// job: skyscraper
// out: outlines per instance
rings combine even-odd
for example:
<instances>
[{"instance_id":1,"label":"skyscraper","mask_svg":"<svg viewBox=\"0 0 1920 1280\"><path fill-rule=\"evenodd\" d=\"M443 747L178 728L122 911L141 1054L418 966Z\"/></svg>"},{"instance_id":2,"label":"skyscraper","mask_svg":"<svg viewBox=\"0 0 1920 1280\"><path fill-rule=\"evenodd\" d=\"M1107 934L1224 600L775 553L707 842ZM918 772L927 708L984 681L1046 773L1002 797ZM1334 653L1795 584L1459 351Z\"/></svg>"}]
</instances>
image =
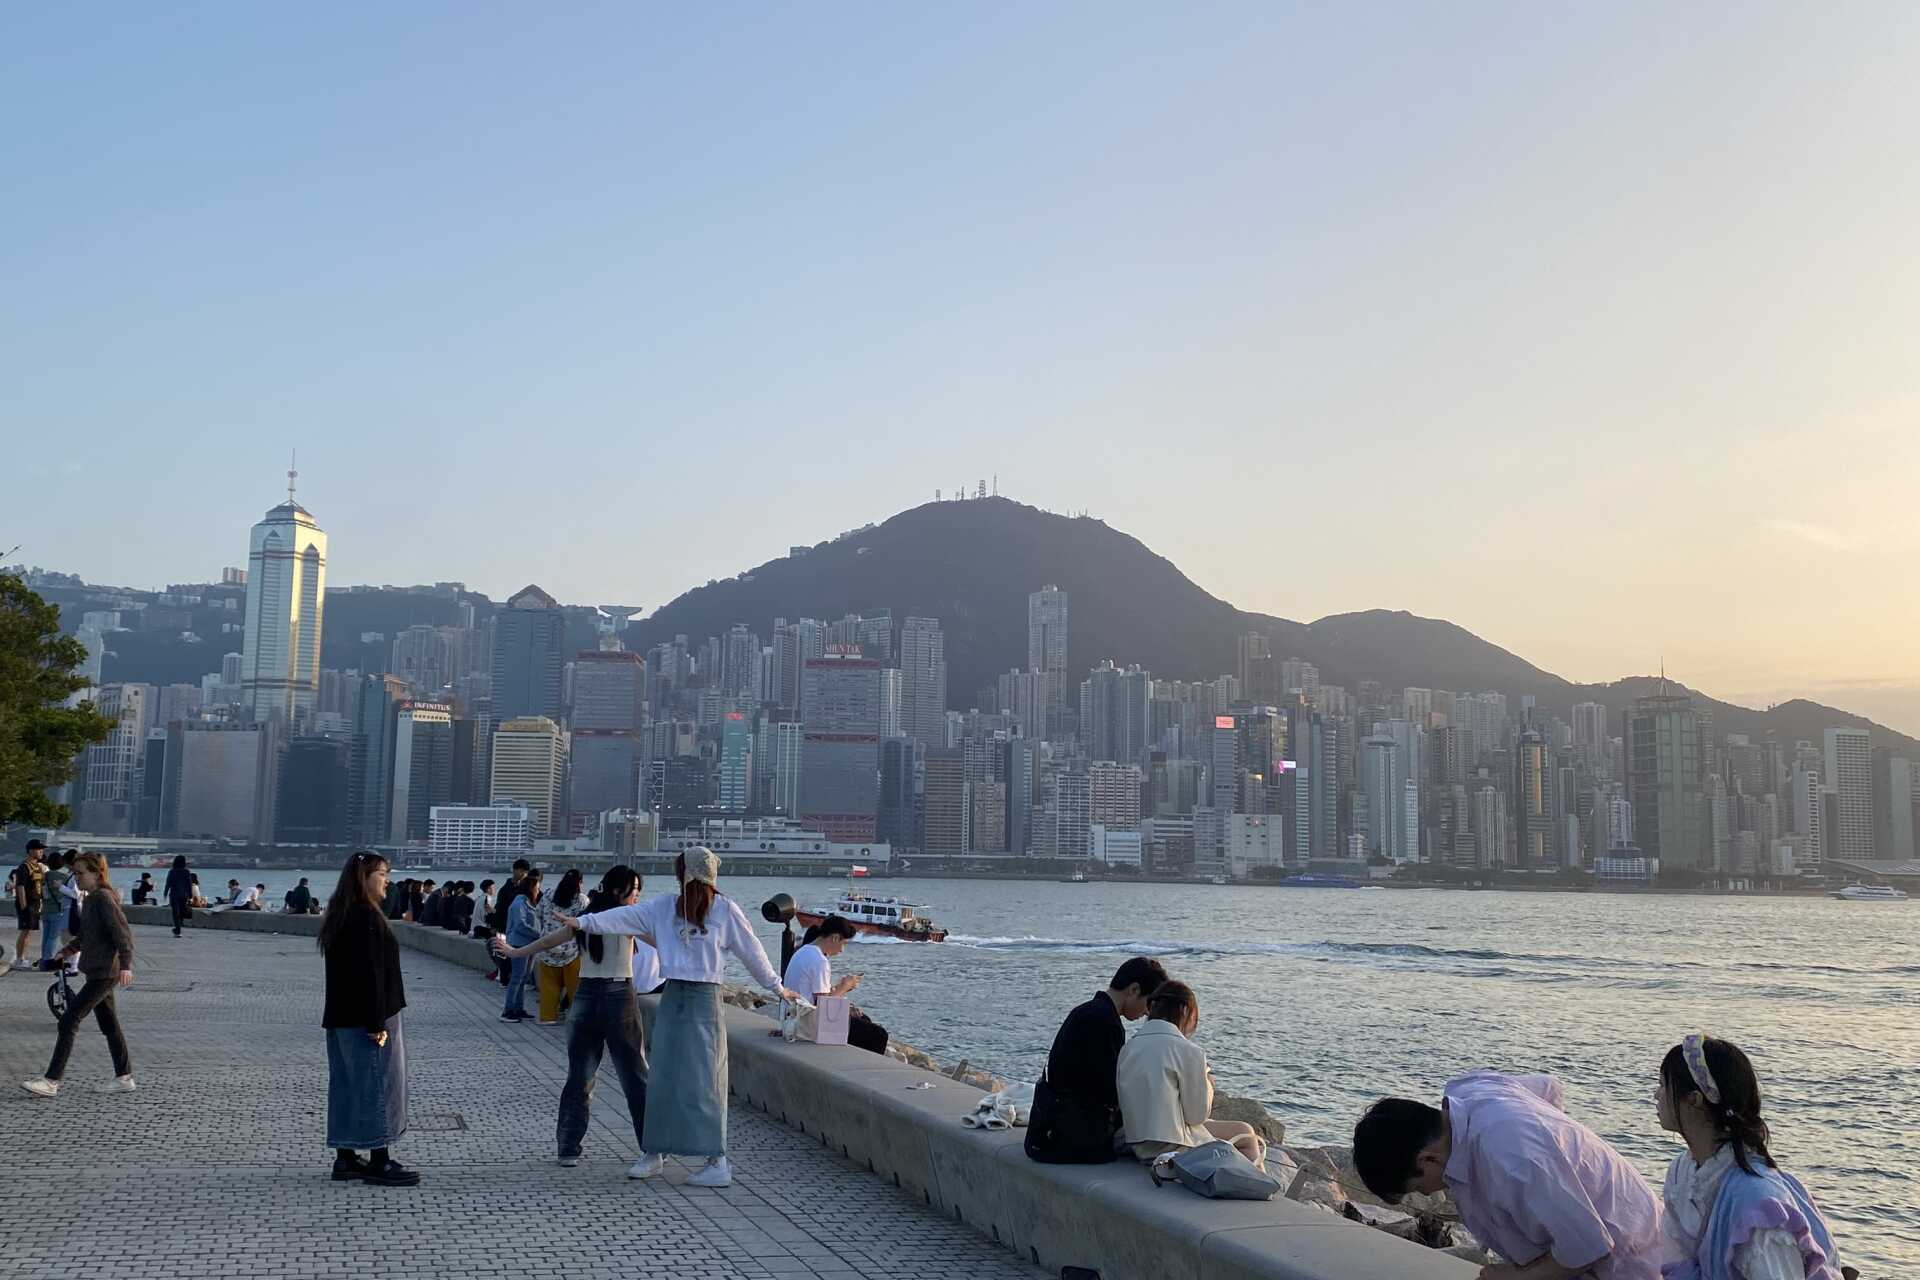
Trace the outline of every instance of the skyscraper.
<instances>
[{"instance_id":1,"label":"skyscraper","mask_svg":"<svg viewBox=\"0 0 1920 1280\"><path fill-rule=\"evenodd\" d=\"M939 622L932 618L908 617L901 631L900 668L901 732L923 745L939 745L944 737L947 702L947 666L944 653L944 638Z\"/></svg>"},{"instance_id":2,"label":"skyscraper","mask_svg":"<svg viewBox=\"0 0 1920 1280\"><path fill-rule=\"evenodd\" d=\"M1051 737L1060 731L1066 693L1069 599L1067 593L1052 584L1030 594L1028 608L1028 670L1048 673L1049 720L1043 735Z\"/></svg>"},{"instance_id":3,"label":"skyscraper","mask_svg":"<svg viewBox=\"0 0 1920 1280\"><path fill-rule=\"evenodd\" d=\"M1079 687L1080 735L1091 759L1137 764L1144 760L1149 746L1148 733L1151 674L1135 666L1120 671L1110 660L1093 669Z\"/></svg>"},{"instance_id":4,"label":"skyscraper","mask_svg":"<svg viewBox=\"0 0 1920 1280\"><path fill-rule=\"evenodd\" d=\"M800 764L800 818L835 839L853 841L873 840L879 799L880 741L899 735L899 671L883 667L878 660L862 657L855 646L838 646L804 664L802 680L803 736Z\"/></svg>"},{"instance_id":5,"label":"skyscraper","mask_svg":"<svg viewBox=\"0 0 1920 1280\"><path fill-rule=\"evenodd\" d=\"M493 802L512 801L531 810L532 829L536 838L556 835L566 758L565 734L554 721L545 717L520 717L502 722L495 733L490 798Z\"/></svg>"},{"instance_id":6,"label":"skyscraper","mask_svg":"<svg viewBox=\"0 0 1920 1280\"><path fill-rule=\"evenodd\" d=\"M1705 792L1702 736L1698 716L1689 695L1664 692L1636 699L1627 723L1629 791L1635 822L1635 843L1646 857L1659 859L1662 867L1709 871L1712 865Z\"/></svg>"},{"instance_id":7,"label":"skyscraper","mask_svg":"<svg viewBox=\"0 0 1920 1280\"><path fill-rule=\"evenodd\" d=\"M1590 772L1604 775L1610 772L1610 751L1607 707L1603 704L1589 701L1575 704L1572 709L1573 745L1579 756L1581 765Z\"/></svg>"},{"instance_id":8,"label":"skyscraper","mask_svg":"<svg viewBox=\"0 0 1920 1280\"><path fill-rule=\"evenodd\" d=\"M240 686L242 703L255 720L263 722L276 715L290 725L311 710L318 692L327 538L308 511L293 499L294 471L289 471L288 501L270 509L251 531Z\"/></svg>"},{"instance_id":9,"label":"skyscraper","mask_svg":"<svg viewBox=\"0 0 1920 1280\"><path fill-rule=\"evenodd\" d=\"M354 696L349 771L349 828L351 841L368 847L383 843L388 839L396 707L406 698L407 683L394 675L364 675Z\"/></svg>"},{"instance_id":10,"label":"skyscraper","mask_svg":"<svg viewBox=\"0 0 1920 1280\"><path fill-rule=\"evenodd\" d=\"M1830 837L1830 845L1836 857L1851 860L1872 860L1875 856L1875 836L1873 812L1872 757L1869 731L1862 728L1828 728L1825 734L1826 780L1837 796L1837 823Z\"/></svg>"},{"instance_id":11,"label":"skyscraper","mask_svg":"<svg viewBox=\"0 0 1920 1280\"><path fill-rule=\"evenodd\" d=\"M923 822L922 852L930 856L955 857L969 851L971 844L971 801L962 752L959 748L936 747L924 751L922 804Z\"/></svg>"},{"instance_id":12,"label":"skyscraper","mask_svg":"<svg viewBox=\"0 0 1920 1280\"><path fill-rule=\"evenodd\" d=\"M394 717L392 787L387 842L396 845L412 841L425 842L431 837L430 813L433 806L449 804L452 795L453 747L452 708L449 704L407 700L397 706Z\"/></svg>"},{"instance_id":13,"label":"skyscraper","mask_svg":"<svg viewBox=\"0 0 1920 1280\"><path fill-rule=\"evenodd\" d=\"M493 714L498 722L524 717L543 717L558 723L562 715L562 681L565 618L556 600L536 585L529 585L513 596L493 618L492 669L491 693Z\"/></svg>"},{"instance_id":14,"label":"skyscraper","mask_svg":"<svg viewBox=\"0 0 1920 1280\"><path fill-rule=\"evenodd\" d=\"M730 710L723 719L718 778L718 805L722 811L732 814L744 813L750 809L754 774L753 735L745 713Z\"/></svg>"},{"instance_id":15,"label":"skyscraper","mask_svg":"<svg viewBox=\"0 0 1920 1280\"><path fill-rule=\"evenodd\" d=\"M275 814L275 839L281 843L336 846L348 842L350 758L350 742L343 738L309 737L289 741L281 756Z\"/></svg>"}]
</instances>

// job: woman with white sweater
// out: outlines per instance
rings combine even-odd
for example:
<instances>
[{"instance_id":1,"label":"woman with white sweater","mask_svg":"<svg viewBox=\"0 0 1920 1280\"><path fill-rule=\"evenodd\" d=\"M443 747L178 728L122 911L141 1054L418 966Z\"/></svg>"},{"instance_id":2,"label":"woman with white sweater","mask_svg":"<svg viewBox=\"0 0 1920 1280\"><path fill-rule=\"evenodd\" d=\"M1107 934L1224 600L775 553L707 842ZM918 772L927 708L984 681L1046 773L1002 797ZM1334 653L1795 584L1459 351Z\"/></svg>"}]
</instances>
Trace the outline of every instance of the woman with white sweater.
<instances>
[{"instance_id":1,"label":"woman with white sweater","mask_svg":"<svg viewBox=\"0 0 1920 1280\"><path fill-rule=\"evenodd\" d=\"M741 909L716 889L720 860L709 849L694 846L676 858L679 893L557 921L587 933L631 934L656 949L665 986L654 1024L651 1075L647 1090L644 1129L646 1148L629 1175L644 1178L659 1172L667 1155L704 1158L704 1165L688 1178L689 1185L725 1188L732 1180L727 1157L728 1056L720 988L729 953L742 963L760 986L784 999L796 998L783 984Z\"/></svg>"},{"instance_id":2,"label":"woman with white sweater","mask_svg":"<svg viewBox=\"0 0 1920 1280\"><path fill-rule=\"evenodd\" d=\"M1167 1152L1220 1140L1229 1142L1257 1166L1265 1160L1265 1142L1244 1122L1208 1119L1213 1101L1213 1080L1203 1051L1190 1039L1200 1020L1196 994L1184 983L1170 981L1162 984L1148 1000L1148 1018L1119 1054L1117 1083L1124 1138L1138 1159L1147 1163Z\"/></svg>"}]
</instances>

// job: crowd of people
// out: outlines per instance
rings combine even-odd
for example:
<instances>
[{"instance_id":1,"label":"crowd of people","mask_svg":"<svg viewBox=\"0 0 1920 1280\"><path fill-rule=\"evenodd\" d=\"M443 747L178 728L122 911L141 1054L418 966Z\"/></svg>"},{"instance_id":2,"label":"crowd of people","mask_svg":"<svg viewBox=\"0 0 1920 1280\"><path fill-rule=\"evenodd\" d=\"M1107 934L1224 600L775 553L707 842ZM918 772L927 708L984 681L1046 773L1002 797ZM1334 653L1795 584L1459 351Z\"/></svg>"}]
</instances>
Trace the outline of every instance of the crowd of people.
<instances>
[{"instance_id":1,"label":"crowd of people","mask_svg":"<svg viewBox=\"0 0 1920 1280\"><path fill-rule=\"evenodd\" d=\"M1654 1120L1686 1143L1669 1167L1661 1196L1617 1150L1565 1111L1562 1085L1552 1076L1474 1072L1447 1083L1437 1106L1403 1098L1382 1098L1359 1119L1353 1134L1353 1165L1369 1192L1392 1205L1411 1193L1449 1195L1469 1232L1506 1261L1483 1269L1483 1280L1838 1280L1856 1274L1840 1265L1831 1232L1806 1187L1779 1167L1770 1150L1757 1073L1747 1054L1731 1042L1695 1034L1669 1049L1656 1071ZM1199 1022L1199 999L1188 985L1169 979L1159 961L1139 956L1121 965L1108 987L1069 1013L1054 1040L1037 1088L1024 1146L1031 1159L1054 1163L1098 1163L1129 1155L1143 1161L1217 1141L1229 1143L1256 1165L1264 1163L1264 1144L1248 1125L1209 1119L1214 1083L1203 1052L1191 1041ZM1124 1023L1144 1018L1146 1023L1129 1039Z\"/></svg>"},{"instance_id":2,"label":"crowd of people","mask_svg":"<svg viewBox=\"0 0 1920 1280\"><path fill-rule=\"evenodd\" d=\"M627 1176L655 1177L669 1156L696 1163L690 1185L727 1186L727 1046L720 987L731 957L762 987L787 1002L852 994L860 976L833 977L832 965L856 930L836 915L812 925L779 975L740 907L719 890L720 858L700 847L677 856L675 892L643 899L640 874L616 865L588 892L579 871L566 871L549 894L542 871L518 860L506 884L391 880L386 858L358 851L345 864L320 921L329 1081L327 1131L334 1179L410 1187L421 1177L390 1156L407 1125L406 998L393 920L488 938L504 991L502 1021L529 1021L523 993L534 971L541 1027L568 1022L568 1074L555 1119L558 1163L579 1164L599 1064L613 1057L640 1150ZM1655 1071L1654 1120L1683 1140L1659 1195L1613 1146L1565 1111L1563 1086L1554 1077L1478 1071L1447 1082L1436 1104L1391 1096L1373 1104L1354 1126L1352 1156L1357 1177L1383 1202L1446 1192L1474 1237L1507 1261L1483 1270L1483 1280L1842 1280L1848 1275L1812 1194L1773 1157L1756 1068L1737 1044L1695 1033L1671 1047ZM1134 957L1060 1025L1037 1085L1024 1145L1032 1160L1055 1163L1144 1162L1219 1141L1259 1166L1268 1153L1251 1125L1212 1119L1214 1076L1194 1036L1200 1024L1199 995L1152 958ZM65 963L85 978L61 1019L47 1072L22 1086L41 1098L57 1097L80 1023L94 1016L109 1048L114 1074L100 1092L133 1092L136 1082L114 995L133 981L133 939L103 856L70 850L56 855L35 839L8 881L16 912L16 955L27 955L38 932L42 968ZM176 858L164 886L175 934L201 896L184 859ZM861 1011L850 1010L848 1044L884 1053L889 1035ZM264 887L231 882L217 908L258 911ZM644 1036L636 996L659 993L651 1047ZM304 878L282 905L301 914L318 906ZM150 902L157 887L144 875L135 900Z\"/></svg>"}]
</instances>

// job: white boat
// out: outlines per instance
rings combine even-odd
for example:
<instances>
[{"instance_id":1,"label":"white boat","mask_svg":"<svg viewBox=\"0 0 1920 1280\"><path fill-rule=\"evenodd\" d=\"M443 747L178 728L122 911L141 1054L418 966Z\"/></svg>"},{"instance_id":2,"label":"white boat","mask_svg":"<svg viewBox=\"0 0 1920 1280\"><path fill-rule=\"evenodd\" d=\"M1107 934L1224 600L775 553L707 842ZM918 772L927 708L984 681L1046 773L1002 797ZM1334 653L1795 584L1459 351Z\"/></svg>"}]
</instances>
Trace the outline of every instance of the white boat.
<instances>
[{"instance_id":1,"label":"white boat","mask_svg":"<svg viewBox=\"0 0 1920 1280\"><path fill-rule=\"evenodd\" d=\"M1906 892L1889 886L1882 886L1853 884L1834 892L1830 896L1837 899L1852 901L1868 901L1883 902L1907 900L1909 896Z\"/></svg>"},{"instance_id":2,"label":"white boat","mask_svg":"<svg viewBox=\"0 0 1920 1280\"><path fill-rule=\"evenodd\" d=\"M935 927L931 920L918 914L919 906L892 898L879 898L850 891L841 895L833 908L803 909L796 912L794 918L804 926L811 927L831 914L846 918L858 933L893 937L907 941L943 942L948 931Z\"/></svg>"}]
</instances>

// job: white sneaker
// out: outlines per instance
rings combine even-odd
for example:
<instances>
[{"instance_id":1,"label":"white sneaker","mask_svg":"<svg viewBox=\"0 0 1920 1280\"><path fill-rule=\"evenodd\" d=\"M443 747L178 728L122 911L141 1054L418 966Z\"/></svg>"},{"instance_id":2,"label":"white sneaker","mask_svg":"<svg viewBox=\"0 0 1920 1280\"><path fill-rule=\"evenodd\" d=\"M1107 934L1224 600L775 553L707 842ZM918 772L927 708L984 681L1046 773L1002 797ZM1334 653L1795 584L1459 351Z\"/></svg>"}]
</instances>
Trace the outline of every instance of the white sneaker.
<instances>
[{"instance_id":1,"label":"white sneaker","mask_svg":"<svg viewBox=\"0 0 1920 1280\"><path fill-rule=\"evenodd\" d=\"M22 1087L27 1091L43 1098L53 1098L57 1095L60 1083L43 1078L38 1078L22 1082Z\"/></svg>"},{"instance_id":2,"label":"white sneaker","mask_svg":"<svg viewBox=\"0 0 1920 1280\"><path fill-rule=\"evenodd\" d=\"M709 1159L704 1167L688 1177L687 1184L700 1187L719 1188L730 1186L731 1182L730 1168L726 1157L715 1157Z\"/></svg>"},{"instance_id":3,"label":"white sneaker","mask_svg":"<svg viewBox=\"0 0 1920 1280\"><path fill-rule=\"evenodd\" d=\"M664 1156L660 1154L648 1154L643 1152L639 1158L631 1164L627 1172L628 1178L638 1180L652 1177L660 1173L664 1165Z\"/></svg>"},{"instance_id":4,"label":"white sneaker","mask_svg":"<svg viewBox=\"0 0 1920 1280\"><path fill-rule=\"evenodd\" d=\"M561 1167L570 1168L577 1167L581 1162L581 1157L578 1155L559 1155L557 1158L557 1164Z\"/></svg>"},{"instance_id":5,"label":"white sneaker","mask_svg":"<svg viewBox=\"0 0 1920 1280\"><path fill-rule=\"evenodd\" d=\"M93 1092L100 1094L130 1093L136 1090L136 1083L132 1074L117 1077L107 1082L94 1086Z\"/></svg>"}]
</instances>

